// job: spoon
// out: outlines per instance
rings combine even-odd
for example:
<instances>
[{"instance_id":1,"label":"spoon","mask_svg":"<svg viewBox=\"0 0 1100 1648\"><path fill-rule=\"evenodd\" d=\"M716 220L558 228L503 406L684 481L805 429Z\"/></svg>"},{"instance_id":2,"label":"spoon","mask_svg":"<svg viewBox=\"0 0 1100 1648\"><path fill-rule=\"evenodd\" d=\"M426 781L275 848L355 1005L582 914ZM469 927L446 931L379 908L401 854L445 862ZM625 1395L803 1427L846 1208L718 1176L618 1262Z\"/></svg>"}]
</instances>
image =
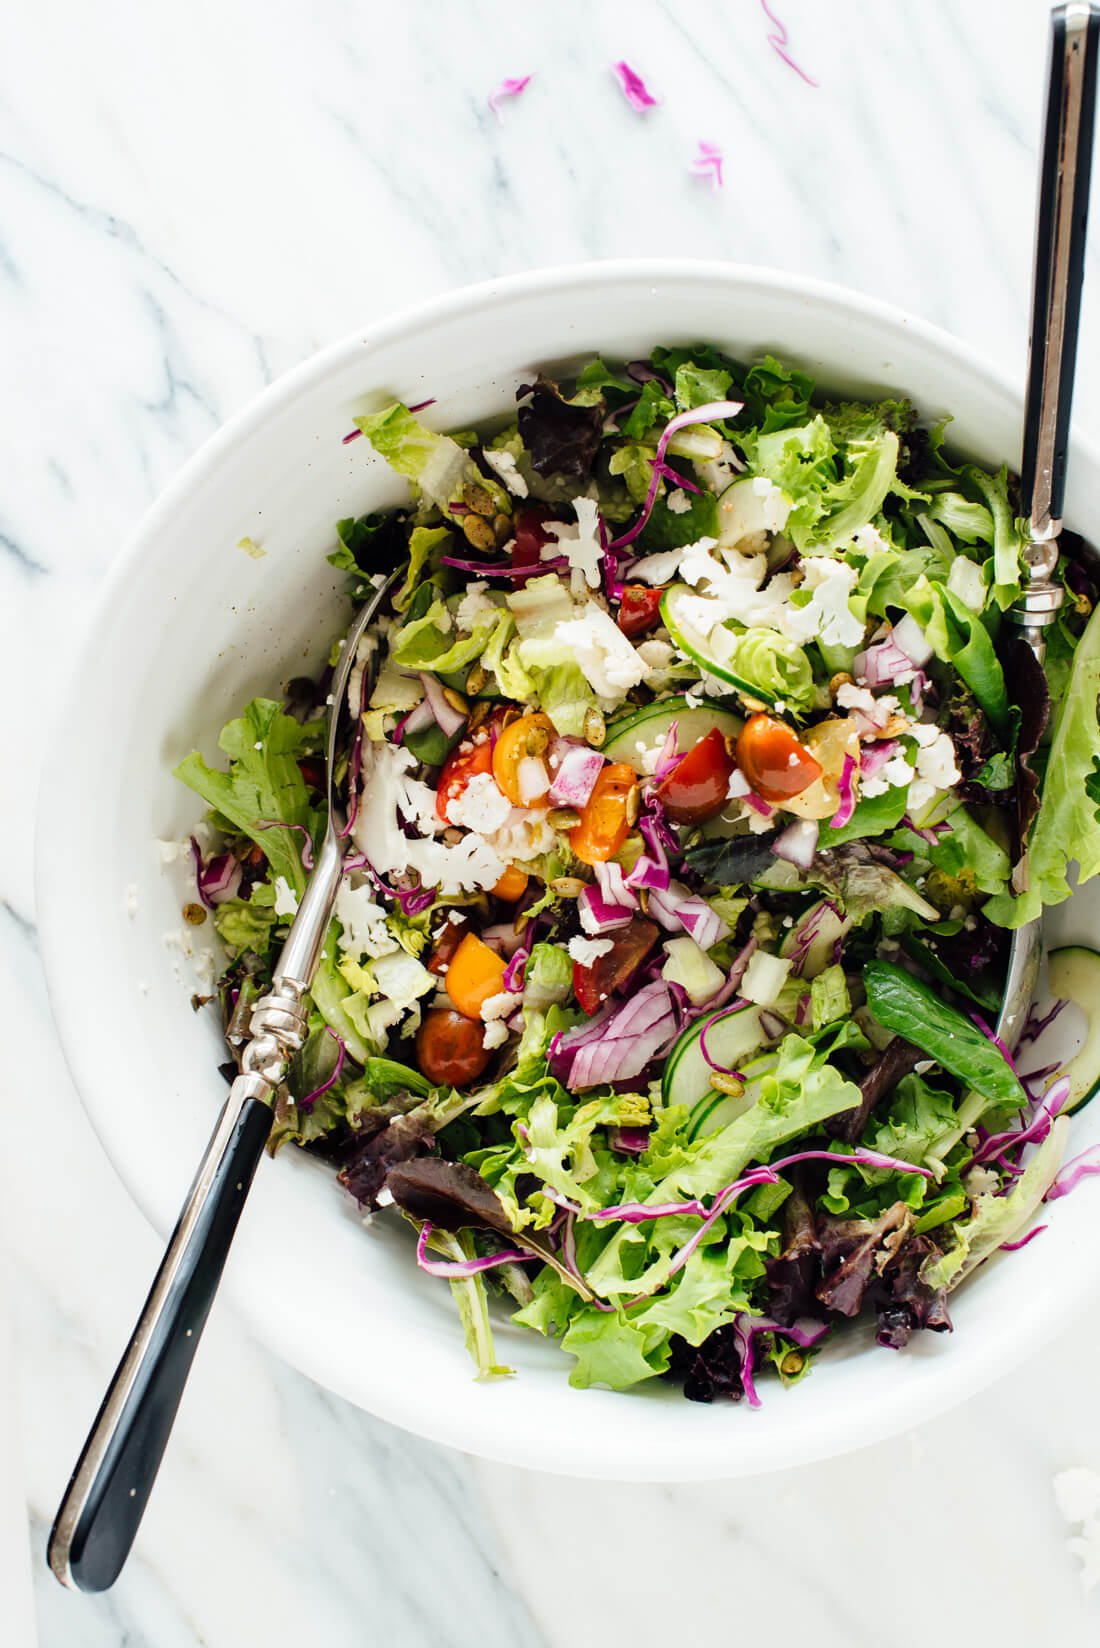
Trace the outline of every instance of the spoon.
<instances>
[{"instance_id":1,"label":"spoon","mask_svg":"<svg viewBox=\"0 0 1100 1648\"><path fill-rule=\"evenodd\" d=\"M303 1002L319 959L343 871L347 822L335 791L333 773L348 684L362 636L399 579L396 571L372 595L349 630L333 680L327 734L326 767L327 824L320 849L276 966L270 991L256 1003L240 1058L241 1070L233 1083L126 1350L110 1384L59 1507L48 1543L49 1566L60 1582L92 1593L108 1589L119 1575L132 1546L161 1463L199 1339L216 1292L248 1191L272 1129L274 1103L292 1055L307 1039L307 1017ZM369 682L374 653L362 666Z\"/></svg>"},{"instance_id":2,"label":"spoon","mask_svg":"<svg viewBox=\"0 0 1100 1648\"><path fill-rule=\"evenodd\" d=\"M1068 452L1068 439L1084 267L1087 214L1095 116L1100 8L1086 0L1071 0L1052 11L1048 90L1039 183L1031 336L1025 408L1021 493L1028 515L1028 543L1023 554L1028 581L1018 601L1004 615L1039 666L1045 658L1047 628L1056 621L1065 593L1054 576L1058 560ZM997 1033L1010 1049L1017 1044L1035 991L1042 951L1041 921L1035 920L1014 931ZM1026 876L1026 835L1021 841L1015 880Z\"/></svg>"}]
</instances>

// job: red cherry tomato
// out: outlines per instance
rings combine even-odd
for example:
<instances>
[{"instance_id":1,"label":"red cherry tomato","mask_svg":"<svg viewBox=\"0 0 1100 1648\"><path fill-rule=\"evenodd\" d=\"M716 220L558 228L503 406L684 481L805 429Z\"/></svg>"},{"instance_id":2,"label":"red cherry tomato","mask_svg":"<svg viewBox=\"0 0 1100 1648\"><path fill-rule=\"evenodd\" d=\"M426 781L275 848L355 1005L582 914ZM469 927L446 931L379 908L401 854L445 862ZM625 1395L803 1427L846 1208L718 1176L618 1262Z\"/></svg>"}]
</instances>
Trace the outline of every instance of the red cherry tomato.
<instances>
[{"instance_id":1,"label":"red cherry tomato","mask_svg":"<svg viewBox=\"0 0 1100 1648\"><path fill-rule=\"evenodd\" d=\"M763 712L750 716L737 740L736 761L753 791L769 802L779 803L802 792L822 775L822 766L785 723Z\"/></svg>"},{"instance_id":2,"label":"red cherry tomato","mask_svg":"<svg viewBox=\"0 0 1100 1648\"><path fill-rule=\"evenodd\" d=\"M527 505L514 511L513 522L515 543L511 554L514 566L532 566L538 564L541 558L541 549L553 541L553 535L545 530L545 522L552 518L552 512L548 507L539 505Z\"/></svg>"},{"instance_id":3,"label":"red cherry tomato","mask_svg":"<svg viewBox=\"0 0 1100 1648\"><path fill-rule=\"evenodd\" d=\"M729 781L736 765L727 748L725 737L718 728L712 728L683 757L659 786L656 793L670 818L678 823L691 824L706 820L720 811L726 801Z\"/></svg>"},{"instance_id":4,"label":"red cherry tomato","mask_svg":"<svg viewBox=\"0 0 1100 1648\"><path fill-rule=\"evenodd\" d=\"M459 797L476 774L492 772L492 739L487 735L476 741L465 737L448 756L442 768L437 788L436 809L438 816L446 823L450 822L447 811L448 804Z\"/></svg>"},{"instance_id":5,"label":"red cherry tomato","mask_svg":"<svg viewBox=\"0 0 1100 1648\"><path fill-rule=\"evenodd\" d=\"M588 1015L596 1014L614 991L626 984L653 947L658 937L658 926L644 917L636 916L626 926L606 936L612 940L612 949L589 964L573 963L573 990L579 1006Z\"/></svg>"},{"instance_id":6,"label":"red cherry tomato","mask_svg":"<svg viewBox=\"0 0 1100 1648\"><path fill-rule=\"evenodd\" d=\"M458 922L446 921L436 941L435 946L426 965L429 972L441 977L445 974L464 936L470 929L469 919L464 916Z\"/></svg>"},{"instance_id":7,"label":"red cherry tomato","mask_svg":"<svg viewBox=\"0 0 1100 1648\"><path fill-rule=\"evenodd\" d=\"M481 1075L490 1059L491 1051L483 1046L484 1025L449 1008L431 1008L424 1015L416 1039L417 1062L422 1073L432 1085L447 1085L461 1087L474 1081Z\"/></svg>"},{"instance_id":8,"label":"red cherry tomato","mask_svg":"<svg viewBox=\"0 0 1100 1648\"><path fill-rule=\"evenodd\" d=\"M626 584L623 589L618 616L618 627L629 638L633 638L659 626L661 620L660 609L662 590L641 584Z\"/></svg>"}]
</instances>

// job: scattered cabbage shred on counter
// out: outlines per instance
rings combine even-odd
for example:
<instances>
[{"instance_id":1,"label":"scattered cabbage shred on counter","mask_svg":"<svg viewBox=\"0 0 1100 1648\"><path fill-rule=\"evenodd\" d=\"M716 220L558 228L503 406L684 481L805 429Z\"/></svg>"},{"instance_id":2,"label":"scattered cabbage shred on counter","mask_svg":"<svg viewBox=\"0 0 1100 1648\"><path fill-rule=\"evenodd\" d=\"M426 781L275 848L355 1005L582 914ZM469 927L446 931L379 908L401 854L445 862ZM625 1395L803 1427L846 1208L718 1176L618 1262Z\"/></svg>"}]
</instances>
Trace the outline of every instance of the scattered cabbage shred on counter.
<instances>
[{"instance_id":1,"label":"scattered cabbage shred on counter","mask_svg":"<svg viewBox=\"0 0 1100 1648\"><path fill-rule=\"evenodd\" d=\"M746 366L703 344L621 364L590 359L570 381L521 383L510 422L446 433L398 401L357 420L364 460L382 460L409 483L404 508L340 521L332 560L359 604L402 562L408 570L355 660L337 780L351 819L348 866L311 996L310 1034L277 1104L274 1138L326 1158L362 1209L413 1224L420 1269L449 1283L479 1372L497 1375L493 1313L561 1342L575 1384L625 1388L669 1378L692 1400L758 1400L761 1385L801 1380L823 1344L863 1316L886 1348L950 1329L947 1294L988 1257L1028 1233L1064 1156L1068 1083L1019 1074L993 1035L1011 928L1068 895L1067 858L1100 871L1096 708L1100 647L1091 587L1073 570L1044 673L1013 646L1002 616L1019 591L1021 542L1014 477L962 461L904 398L869 404L829 400L801 371L769 357ZM323 735L337 638L326 669L246 705L221 733L222 769L189 755L177 775L206 801L215 834L197 855L199 891L227 958L217 990L230 1048L238 1047L304 888L323 825ZM1019 826L1028 837L1027 872L1014 871Z\"/></svg>"}]
</instances>

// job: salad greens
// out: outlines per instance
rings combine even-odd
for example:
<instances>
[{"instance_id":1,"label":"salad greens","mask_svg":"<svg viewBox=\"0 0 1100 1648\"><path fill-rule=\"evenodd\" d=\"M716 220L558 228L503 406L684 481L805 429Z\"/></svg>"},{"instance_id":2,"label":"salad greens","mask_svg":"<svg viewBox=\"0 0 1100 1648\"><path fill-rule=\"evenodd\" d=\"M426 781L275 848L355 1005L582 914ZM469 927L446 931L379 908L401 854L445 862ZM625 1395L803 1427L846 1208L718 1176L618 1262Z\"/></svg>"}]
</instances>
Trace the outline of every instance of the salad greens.
<instances>
[{"instance_id":1,"label":"salad greens","mask_svg":"<svg viewBox=\"0 0 1100 1648\"><path fill-rule=\"evenodd\" d=\"M1002 615L1019 591L1021 536L1010 475L956 463L907 400L829 402L805 374L770 357L747 366L706 345L655 349L647 362L588 361L571 381L520 385L516 419L494 432L441 433L399 402L356 420L371 449L410 484L405 508L340 520L333 554L354 602L403 559L408 569L390 608L365 637L349 683L350 739L335 771L351 816L348 862L309 1002L311 1029L278 1102L274 1138L326 1157L361 1208L411 1222L422 1269L449 1283L480 1375L500 1376L490 1301L503 1301L519 1326L559 1340L579 1387L677 1380L691 1400L757 1399L756 1376L801 1379L822 1340L864 1312L887 1347L951 1327L945 1293L1027 1224L1058 1169L1066 1123L1017 1073L990 1029L1003 987L1008 930L1068 895L1071 857L1083 879L1100 872L1100 628L1080 587L1055 628L1048 677L1015 657ZM222 730L223 769L191 754L177 772L211 809L206 851L194 847L199 891L227 958L217 988L230 1048L237 1048L302 894L324 823L322 741L331 671L290 683L285 704L257 698Z\"/></svg>"}]
</instances>

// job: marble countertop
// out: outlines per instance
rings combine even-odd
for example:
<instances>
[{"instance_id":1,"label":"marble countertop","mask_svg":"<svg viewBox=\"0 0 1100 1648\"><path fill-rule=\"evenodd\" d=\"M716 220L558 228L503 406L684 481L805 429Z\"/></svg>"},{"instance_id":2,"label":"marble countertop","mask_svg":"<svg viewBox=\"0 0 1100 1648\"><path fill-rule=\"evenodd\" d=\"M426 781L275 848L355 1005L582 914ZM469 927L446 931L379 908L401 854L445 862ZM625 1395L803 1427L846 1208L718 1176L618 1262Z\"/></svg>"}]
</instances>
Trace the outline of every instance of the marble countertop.
<instances>
[{"instance_id":1,"label":"marble countertop","mask_svg":"<svg viewBox=\"0 0 1100 1648\"><path fill-rule=\"evenodd\" d=\"M39 732L59 708L66 650L81 632L90 595L126 534L180 465L227 417L288 366L370 317L491 273L565 261L658 252L770 264L844 282L924 314L1022 375L1046 7L1042 0L777 1L810 86L777 56L758 0L560 0L542 7L436 0L275 8L258 0L203 0L184 8L26 0L9 13L0 79L0 330L4 343L0 576L6 802L0 827L0 953L5 975L0 1310L10 1316L17 1397L0 1401L0 1591L6 1648L33 1641L19 1517L4 1519L20 1460L30 1511L38 1637L44 1648L236 1648L391 1643L403 1648L555 1648L615 1640L640 1648L732 1629L758 1638L790 1625L825 1648L923 1648L941 1628L969 1642L1092 1644L1100 1626L1100 1594L1085 1599L1051 1488L1057 1470L1100 1463L1096 1385L1100 1324L1090 1311L1013 1375L951 1415L883 1446L755 1483L638 1488L550 1479L469 1459L407 1437L314 1387L250 1340L227 1305L215 1312L133 1560L114 1592L99 1600L64 1593L44 1570L45 1527L158 1258L159 1243L116 1179L85 1119L56 1044L36 955L31 863ZM642 118L626 106L608 70L621 57L642 70L662 102ZM1100 326L1100 236L1093 236L1081 356L1095 359ZM700 139L725 150L725 188L716 190L688 169ZM529 91L494 120L485 96L502 77L534 73ZM1083 375L1079 425L1100 430L1100 380Z\"/></svg>"}]
</instances>

